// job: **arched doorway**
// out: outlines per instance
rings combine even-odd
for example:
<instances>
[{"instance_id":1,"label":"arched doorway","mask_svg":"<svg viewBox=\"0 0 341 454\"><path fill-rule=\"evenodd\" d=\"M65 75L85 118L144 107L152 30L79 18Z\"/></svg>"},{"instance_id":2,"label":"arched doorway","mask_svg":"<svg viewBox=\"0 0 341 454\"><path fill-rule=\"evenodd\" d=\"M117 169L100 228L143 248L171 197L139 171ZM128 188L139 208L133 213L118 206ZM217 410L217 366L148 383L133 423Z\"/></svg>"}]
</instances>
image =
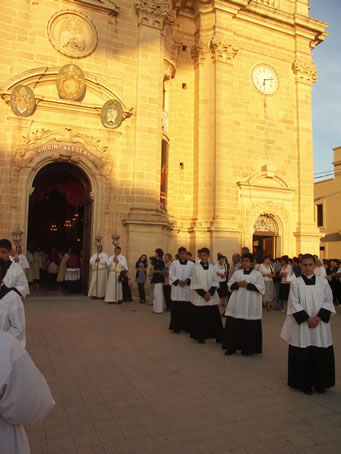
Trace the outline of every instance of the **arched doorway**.
<instances>
[{"instance_id":1,"label":"arched doorway","mask_svg":"<svg viewBox=\"0 0 341 454\"><path fill-rule=\"evenodd\" d=\"M277 249L278 225L276 221L272 215L264 214L259 216L255 222L253 228L254 232L253 237L253 252L255 255L257 262L265 255L269 255L272 259L276 257Z\"/></svg>"},{"instance_id":2,"label":"arched doorway","mask_svg":"<svg viewBox=\"0 0 341 454\"><path fill-rule=\"evenodd\" d=\"M38 248L48 253L52 248L56 248L58 252L63 252L70 247L80 255L81 261L81 273L82 291L87 291L89 269L88 265L89 261L91 230L91 218L92 206L90 197L91 185L87 175L77 165L61 162L57 162L45 165L36 175L32 185L34 189L29 199L28 233L27 241L28 249L33 250Z\"/></svg>"}]
</instances>

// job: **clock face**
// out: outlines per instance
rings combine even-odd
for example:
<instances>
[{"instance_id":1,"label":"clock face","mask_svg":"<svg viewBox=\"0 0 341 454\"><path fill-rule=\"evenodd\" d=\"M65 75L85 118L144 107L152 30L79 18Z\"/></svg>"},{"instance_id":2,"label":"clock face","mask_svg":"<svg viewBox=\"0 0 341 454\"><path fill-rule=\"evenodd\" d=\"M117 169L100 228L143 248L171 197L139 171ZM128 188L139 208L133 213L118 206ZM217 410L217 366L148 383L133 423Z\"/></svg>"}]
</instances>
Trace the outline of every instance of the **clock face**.
<instances>
[{"instance_id":1,"label":"clock face","mask_svg":"<svg viewBox=\"0 0 341 454\"><path fill-rule=\"evenodd\" d=\"M257 90L263 94L268 95L272 94L276 92L278 88L278 78L277 74L274 69L270 66L265 64L259 64L253 68L252 73L252 79L253 83Z\"/></svg>"}]
</instances>

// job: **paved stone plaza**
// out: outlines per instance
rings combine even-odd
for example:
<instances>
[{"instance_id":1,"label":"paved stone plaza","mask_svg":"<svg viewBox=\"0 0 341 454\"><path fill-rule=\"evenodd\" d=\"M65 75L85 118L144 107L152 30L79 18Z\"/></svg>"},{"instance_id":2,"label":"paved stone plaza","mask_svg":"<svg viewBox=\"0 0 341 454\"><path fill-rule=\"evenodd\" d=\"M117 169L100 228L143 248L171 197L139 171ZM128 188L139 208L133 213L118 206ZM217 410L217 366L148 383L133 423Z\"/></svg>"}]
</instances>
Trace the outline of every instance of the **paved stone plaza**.
<instances>
[{"instance_id":1,"label":"paved stone plaza","mask_svg":"<svg viewBox=\"0 0 341 454\"><path fill-rule=\"evenodd\" d=\"M33 454L297 454L341 454L341 346L341 316L339 312L332 320L334 342L336 350L337 386L325 394L309 396L289 389L286 385L287 345L278 337L285 316L279 312L265 313L263 323L263 355L251 357L225 356L219 346L212 342L200 346L184 334L171 334L168 330L169 314L151 314L151 306L137 306L137 312L121 311L118 305L108 305L79 296L69 297L30 297L25 302L27 322L28 350L47 380L57 403L56 407L43 424L27 429Z\"/></svg>"}]
</instances>

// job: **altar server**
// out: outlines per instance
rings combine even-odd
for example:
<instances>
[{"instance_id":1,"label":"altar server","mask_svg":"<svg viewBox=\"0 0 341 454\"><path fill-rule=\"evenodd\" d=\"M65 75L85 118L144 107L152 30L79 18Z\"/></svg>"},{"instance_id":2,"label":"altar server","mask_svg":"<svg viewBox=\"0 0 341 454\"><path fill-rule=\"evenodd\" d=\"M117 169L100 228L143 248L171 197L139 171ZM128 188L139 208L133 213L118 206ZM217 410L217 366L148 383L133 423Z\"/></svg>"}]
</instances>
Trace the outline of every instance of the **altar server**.
<instances>
[{"instance_id":1,"label":"altar server","mask_svg":"<svg viewBox=\"0 0 341 454\"><path fill-rule=\"evenodd\" d=\"M118 245L115 249L115 255L109 257L107 264L109 272L105 295L105 302L112 303L117 303L122 300L122 282L119 280L120 274L123 270L128 270L128 267L126 259L121 253L121 249Z\"/></svg>"},{"instance_id":2,"label":"altar server","mask_svg":"<svg viewBox=\"0 0 341 454\"><path fill-rule=\"evenodd\" d=\"M2 282L7 270L7 266L4 260L0 259L0 330L11 334L25 347L26 343L25 328L25 316L23 303L21 298L15 290L8 289Z\"/></svg>"},{"instance_id":3,"label":"altar server","mask_svg":"<svg viewBox=\"0 0 341 454\"><path fill-rule=\"evenodd\" d=\"M187 259L187 252L184 247L180 247L178 250L179 259L172 262L169 273L169 283L171 286L171 317L169 329L177 333L182 330L190 332L192 324L192 315L191 292L190 286L191 282L192 272L194 265L192 261Z\"/></svg>"},{"instance_id":4,"label":"altar server","mask_svg":"<svg viewBox=\"0 0 341 454\"><path fill-rule=\"evenodd\" d=\"M289 344L288 363L288 385L293 388L300 389L306 394L312 394L312 387L321 394L325 389L335 385L335 369L333 343L330 325L330 316L335 313L332 292L327 280L314 274L315 260L311 254L304 254L301 260L301 266L303 274L292 282L289 295L287 316L280 336Z\"/></svg>"},{"instance_id":5,"label":"altar server","mask_svg":"<svg viewBox=\"0 0 341 454\"><path fill-rule=\"evenodd\" d=\"M0 449L1 453L6 454L30 454L30 449L28 440L23 425L27 425L40 423L47 415L51 410L55 404L48 386L44 378L36 367L29 355L22 345L11 335L7 333L0 332Z\"/></svg>"},{"instance_id":6,"label":"altar server","mask_svg":"<svg viewBox=\"0 0 341 454\"><path fill-rule=\"evenodd\" d=\"M90 260L91 272L92 272L91 277L89 289L88 296L94 298L104 298L106 289L107 275L107 269L108 255L103 251L103 247L101 245L97 247L97 252L91 256Z\"/></svg>"},{"instance_id":7,"label":"altar server","mask_svg":"<svg viewBox=\"0 0 341 454\"><path fill-rule=\"evenodd\" d=\"M25 274L22 268L19 264L14 262L10 260L10 254L12 247L11 242L7 239L0 239L0 258L6 262L7 267L7 271L3 281L7 288L14 288L19 294L23 298L30 293L29 288L28 282Z\"/></svg>"},{"instance_id":8,"label":"altar server","mask_svg":"<svg viewBox=\"0 0 341 454\"><path fill-rule=\"evenodd\" d=\"M254 270L254 258L253 254L247 253L242 256L242 269L235 271L228 283L229 289L232 293L225 312L226 322L223 340L223 348L226 349L225 355L233 355L237 350L241 350L243 355L262 352L262 296L265 291L265 286L263 277L261 273Z\"/></svg>"},{"instance_id":9,"label":"altar server","mask_svg":"<svg viewBox=\"0 0 341 454\"><path fill-rule=\"evenodd\" d=\"M211 338L215 338L217 342L221 342L223 330L220 313L218 307L220 301L217 291L219 283L215 265L209 264L210 250L203 247L200 251L200 262L196 264L193 269L191 283L193 311L193 321L191 329L191 337L199 341L199 343L205 343L205 339Z\"/></svg>"}]
</instances>

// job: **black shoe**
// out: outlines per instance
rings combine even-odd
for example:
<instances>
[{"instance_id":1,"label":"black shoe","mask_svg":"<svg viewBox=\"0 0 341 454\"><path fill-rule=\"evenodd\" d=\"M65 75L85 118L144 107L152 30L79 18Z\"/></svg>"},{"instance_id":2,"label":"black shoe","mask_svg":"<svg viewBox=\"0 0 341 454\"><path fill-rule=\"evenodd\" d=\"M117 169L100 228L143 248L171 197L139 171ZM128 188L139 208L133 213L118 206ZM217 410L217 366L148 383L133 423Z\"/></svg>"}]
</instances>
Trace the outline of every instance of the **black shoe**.
<instances>
[{"instance_id":1,"label":"black shoe","mask_svg":"<svg viewBox=\"0 0 341 454\"><path fill-rule=\"evenodd\" d=\"M225 351L224 355L229 356L233 355L235 352L234 350L228 350L226 351Z\"/></svg>"},{"instance_id":2,"label":"black shoe","mask_svg":"<svg viewBox=\"0 0 341 454\"><path fill-rule=\"evenodd\" d=\"M180 330L174 330L174 333L178 334L179 332L180 334Z\"/></svg>"},{"instance_id":3,"label":"black shoe","mask_svg":"<svg viewBox=\"0 0 341 454\"><path fill-rule=\"evenodd\" d=\"M205 344L205 339L199 339L198 343L199 341L199 344Z\"/></svg>"},{"instance_id":4,"label":"black shoe","mask_svg":"<svg viewBox=\"0 0 341 454\"><path fill-rule=\"evenodd\" d=\"M325 389L321 387L316 387L315 389L317 393L321 393L319 394L325 393Z\"/></svg>"},{"instance_id":5,"label":"black shoe","mask_svg":"<svg viewBox=\"0 0 341 454\"><path fill-rule=\"evenodd\" d=\"M241 353L243 356L247 356L250 354L246 351L242 351Z\"/></svg>"},{"instance_id":6,"label":"black shoe","mask_svg":"<svg viewBox=\"0 0 341 454\"><path fill-rule=\"evenodd\" d=\"M312 387L308 387L303 389L304 394L308 395L312 395L313 393L312 389L310 388Z\"/></svg>"}]
</instances>

